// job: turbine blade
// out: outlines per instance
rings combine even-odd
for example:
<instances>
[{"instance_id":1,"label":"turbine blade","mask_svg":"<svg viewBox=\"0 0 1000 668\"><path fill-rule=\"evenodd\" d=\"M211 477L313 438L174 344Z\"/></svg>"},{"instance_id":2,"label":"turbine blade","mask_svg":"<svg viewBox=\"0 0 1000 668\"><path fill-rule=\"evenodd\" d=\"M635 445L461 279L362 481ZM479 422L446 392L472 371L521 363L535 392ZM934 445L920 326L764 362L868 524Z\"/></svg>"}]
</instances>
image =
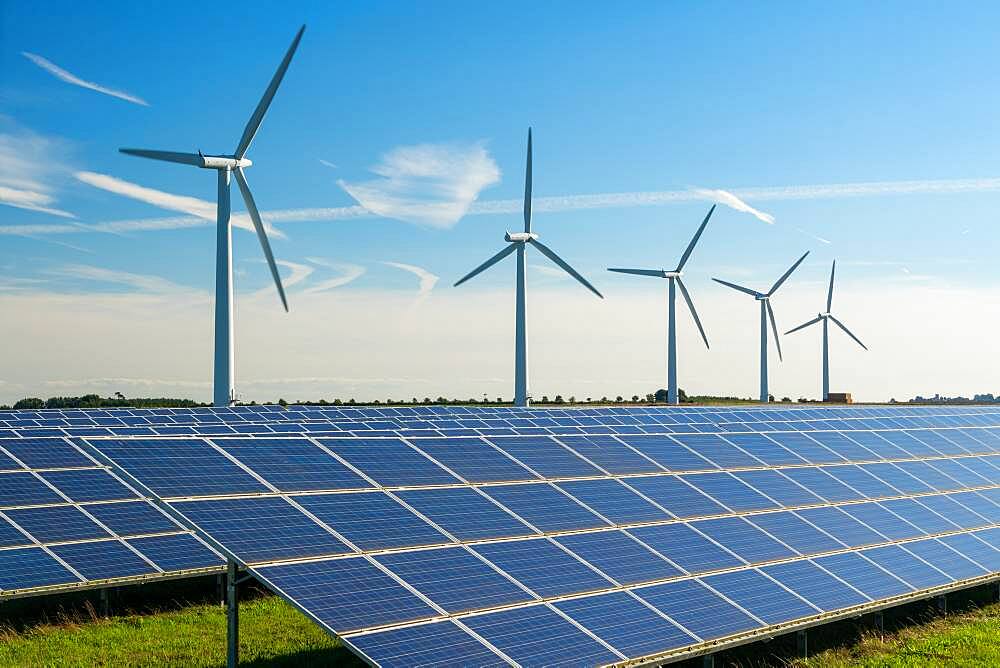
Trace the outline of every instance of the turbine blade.
<instances>
[{"instance_id":1,"label":"turbine blade","mask_svg":"<svg viewBox=\"0 0 1000 668\"><path fill-rule=\"evenodd\" d=\"M836 260L834 260L832 266L827 300L826 307L826 312L829 313L832 307L832 299L833 295L834 281L836 265Z\"/></svg>"},{"instance_id":2,"label":"turbine blade","mask_svg":"<svg viewBox=\"0 0 1000 668\"><path fill-rule=\"evenodd\" d=\"M716 205L713 205L706 216L683 254L677 267L676 271L680 272L683 268L690 256L693 250L709 221L715 209Z\"/></svg>"},{"instance_id":3,"label":"turbine blade","mask_svg":"<svg viewBox=\"0 0 1000 668\"><path fill-rule=\"evenodd\" d=\"M785 333L786 335L803 329L821 321L822 319L821 317L817 317L790 330Z\"/></svg>"},{"instance_id":4,"label":"turbine blade","mask_svg":"<svg viewBox=\"0 0 1000 668\"><path fill-rule=\"evenodd\" d=\"M490 258L455 283L454 288L470 279L501 260L515 251L517 247L517 244L512 243Z\"/></svg>"},{"instance_id":5,"label":"turbine blade","mask_svg":"<svg viewBox=\"0 0 1000 668\"><path fill-rule=\"evenodd\" d=\"M192 165L200 167L204 167L204 161L201 155L194 153L186 153L155 150L124 148L118 150L124 154L169 162Z\"/></svg>"},{"instance_id":6,"label":"turbine blade","mask_svg":"<svg viewBox=\"0 0 1000 668\"><path fill-rule=\"evenodd\" d=\"M762 296L758 292L742 286L716 278L711 279L716 282L731 288L750 295L755 297Z\"/></svg>"},{"instance_id":7,"label":"turbine blade","mask_svg":"<svg viewBox=\"0 0 1000 668\"><path fill-rule=\"evenodd\" d=\"M530 233L531 229L532 170L532 132L530 126L528 132L527 155L526 161L525 184L524 207L524 232Z\"/></svg>"},{"instance_id":8,"label":"turbine blade","mask_svg":"<svg viewBox=\"0 0 1000 668\"><path fill-rule=\"evenodd\" d=\"M650 276L662 278L666 278L664 270L639 269L617 268L608 268L608 271L626 274L630 274L644 276Z\"/></svg>"},{"instance_id":9,"label":"turbine blade","mask_svg":"<svg viewBox=\"0 0 1000 668\"><path fill-rule=\"evenodd\" d=\"M768 297L773 294L787 279L793 272L804 260L809 255L809 251L807 251L778 279L767 294Z\"/></svg>"},{"instance_id":10,"label":"turbine blade","mask_svg":"<svg viewBox=\"0 0 1000 668\"><path fill-rule=\"evenodd\" d=\"M256 134L294 55L305 29L304 24L296 35L247 124L233 156L238 160L243 158Z\"/></svg>"},{"instance_id":11,"label":"turbine blade","mask_svg":"<svg viewBox=\"0 0 1000 668\"><path fill-rule=\"evenodd\" d=\"M284 308L288 312L288 304L280 276L261 218L242 169L238 168L233 171L244 201L254 226L264 254Z\"/></svg>"},{"instance_id":12,"label":"turbine blade","mask_svg":"<svg viewBox=\"0 0 1000 668\"><path fill-rule=\"evenodd\" d=\"M530 242L541 252L553 262L573 277L579 282L599 297L603 299L603 295L590 283L574 269L554 252L536 239L531 239Z\"/></svg>"},{"instance_id":13,"label":"turbine blade","mask_svg":"<svg viewBox=\"0 0 1000 668\"><path fill-rule=\"evenodd\" d=\"M774 337L779 357L779 361L783 361L778 331L774 314L769 299L766 302L766 308Z\"/></svg>"},{"instance_id":14,"label":"turbine blade","mask_svg":"<svg viewBox=\"0 0 1000 668\"><path fill-rule=\"evenodd\" d=\"M830 318L836 324L857 343L866 350L868 349L845 325L836 318L831 315Z\"/></svg>"},{"instance_id":15,"label":"turbine blade","mask_svg":"<svg viewBox=\"0 0 1000 668\"><path fill-rule=\"evenodd\" d=\"M705 332L692 300L682 280L678 277L676 281L691 313L700 333L707 348L710 348L706 333Z\"/></svg>"}]
</instances>

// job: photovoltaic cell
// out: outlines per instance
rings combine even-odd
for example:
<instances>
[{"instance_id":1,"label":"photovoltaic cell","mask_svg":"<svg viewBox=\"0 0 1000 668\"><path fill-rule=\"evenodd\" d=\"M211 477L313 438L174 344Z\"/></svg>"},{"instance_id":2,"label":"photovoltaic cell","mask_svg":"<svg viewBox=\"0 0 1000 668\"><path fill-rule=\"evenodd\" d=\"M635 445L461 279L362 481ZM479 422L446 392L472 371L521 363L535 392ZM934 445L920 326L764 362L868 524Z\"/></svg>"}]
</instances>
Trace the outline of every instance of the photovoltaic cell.
<instances>
[{"instance_id":1,"label":"photovoltaic cell","mask_svg":"<svg viewBox=\"0 0 1000 668\"><path fill-rule=\"evenodd\" d=\"M766 497L729 473L721 472L683 476L685 481L716 500L722 502L731 509L738 512L770 509L780 507L778 503Z\"/></svg>"},{"instance_id":2,"label":"photovoltaic cell","mask_svg":"<svg viewBox=\"0 0 1000 668\"><path fill-rule=\"evenodd\" d=\"M938 540L991 572L1000 571L1000 550L981 539L974 534L956 534L943 537Z\"/></svg>"},{"instance_id":3,"label":"photovoltaic cell","mask_svg":"<svg viewBox=\"0 0 1000 668\"><path fill-rule=\"evenodd\" d=\"M991 524L988 520L973 512L946 494L919 496L918 502L962 528L978 528Z\"/></svg>"},{"instance_id":4,"label":"photovoltaic cell","mask_svg":"<svg viewBox=\"0 0 1000 668\"><path fill-rule=\"evenodd\" d=\"M796 511L798 515L846 545L852 547L856 547L884 543L888 539L867 526L866 526L849 514L836 507L819 507Z\"/></svg>"},{"instance_id":5,"label":"photovoltaic cell","mask_svg":"<svg viewBox=\"0 0 1000 668\"><path fill-rule=\"evenodd\" d=\"M6 473L0 474L0 508L9 507L61 503L65 500L31 473L23 472L19 473Z\"/></svg>"},{"instance_id":6,"label":"photovoltaic cell","mask_svg":"<svg viewBox=\"0 0 1000 668\"><path fill-rule=\"evenodd\" d=\"M910 592L911 588L907 584L863 557L858 553L851 552L816 558L814 561L820 566L856 589L860 591L873 600L888 598Z\"/></svg>"},{"instance_id":7,"label":"photovoltaic cell","mask_svg":"<svg viewBox=\"0 0 1000 668\"><path fill-rule=\"evenodd\" d=\"M760 460L769 466L798 465L806 463L804 459L762 434L726 434L724 438Z\"/></svg>"},{"instance_id":8,"label":"photovoltaic cell","mask_svg":"<svg viewBox=\"0 0 1000 668\"><path fill-rule=\"evenodd\" d=\"M159 533L177 531L179 527L176 523L150 503L145 501L132 502L90 504L86 506L88 512L115 533L122 536Z\"/></svg>"},{"instance_id":9,"label":"photovoltaic cell","mask_svg":"<svg viewBox=\"0 0 1000 668\"><path fill-rule=\"evenodd\" d=\"M1 441L0 445L29 468L37 469L81 467L91 467L96 464L68 442L60 438L21 438Z\"/></svg>"},{"instance_id":10,"label":"photovoltaic cell","mask_svg":"<svg viewBox=\"0 0 1000 668\"><path fill-rule=\"evenodd\" d=\"M440 485L457 484L459 480L399 439L338 438L336 439L320 439L321 443L332 450L380 484L386 487L426 485Z\"/></svg>"},{"instance_id":11,"label":"photovoltaic cell","mask_svg":"<svg viewBox=\"0 0 1000 668\"><path fill-rule=\"evenodd\" d=\"M729 511L706 494L685 482L683 478L675 476L654 476L650 477L629 478L626 483L679 518L703 517L728 513Z\"/></svg>"},{"instance_id":12,"label":"photovoltaic cell","mask_svg":"<svg viewBox=\"0 0 1000 668\"><path fill-rule=\"evenodd\" d=\"M408 668L416 664L428 668L448 668L457 664L472 666L493 667L507 666L506 662L469 634L449 620L435 623L398 628L349 638L348 642L377 664L389 668Z\"/></svg>"},{"instance_id":13,"label":"photovoltaic cell","mask_svg":"<svg viewBox=\"0 0 1000 668\"><path fill-rule=\"evenodd\" d=\"M669 555L670 560L689 573L704 572L743 565L745 562L685 524L666 524L630 529L629 533L635 536L660 554Z\"/></svg>"},{"instance_id":14,"label":"photovoltaic cell","mask_svg":"<svg viewBox=\"0 0 1000 668\"><path fill-rule=\"evenodd\" d=\"M547 606L537 605L465 618L463 622L501 651L521 665L537 666L597 666L616 662L622 659Z\"/></svg>"},{"instance_id":15,"label":"photovoltaic cell","mask_svg":"<svg viewBox=\"0 0 1000 668\"><path fill-rule=\"evenodd\" d=\"M893 499L880 502L882 506L903 518L926 534L933 534L953 531L959 528L955 524L921 504L912 498Z\"/></svg>"},{"instance_id":16,"label":"photovoltaic cell","mask_svg":"<svg viewBox=\"0 0 1000 668\"><path fill-rule=\"evenodd\" d=\"M517 518L500 508L486 497L469 488L438 488L398 492L398 496L406 503L460 540L476 540L490 538L501 538L533 535L535 532Z\"/></svg>"},{"instance_id":17,"label":"photovoltaic cell","mask_svg":"<svg viewBox=\"0 0 1000 668\"><path fill-rule=\"evenodd\" d=\"M559 441L582 456L612 474L626 474L659 472L663 469L627 446L612 436L560 436Z\"/></svg>"},{"instance_id":18,"label":"photovoltaic cell","mask_svg":"<svg viewBox=\"0 0 1000 668\"><path fill-rule=\"evenodd\" d=\"M74 506L58 506L11 510L5 511L8 517L40 542L46 543L106 537L110 535Z\"/></svg>"},{"instance_id":19,"label":"photovoltaic cell","mask_svg":"<svg viewBox=\"0 0 1000 668\"><path fill-rule=\"evenodd\" d=\"M825 612L861 605L870 601L867 597L839 580L809 561L794 561L762 567L762 571L794 591Z\"/></svg>"},{"instance_id":20,"label":"photovoltaic cell","mask_svg":"<svg viewBox=\"0 0 1000 668\"><path fill-rule=\"evenodd\" d=\"M6 591L78 582L79 578L63 566L41 548L33 547L7 550L0 550L0 591Z\"/></svg>"},{"instance_id":21,"label":"photovoltaic cell","mask_svg":"<svg viewBox=\"0 0 1000 668\"><path fill-rule=\"evenodd\" d=\"M629 435L619 437L623 441L651 459L665 469L673 471L688 471L711 470L718 469L715 465L667 436L653 435Z\"/></svg>"},{"instance_id":22,"label":"photovoltaic cell","mask_svg":"<svg viewBox=\"0 0 1000 668\"><path fill-rule=\"evenodd\" d=\"M490 441L529 468L543 476L550 478L569 478L601 475L600 471L570 450L548 437L491 437Z\"/></svg>"},{"instance_id":23,"label":"photovoltaic cell","mask_svg":"<svg viewBox=\"0 0 1000 668\"><path fill-rule=\"evenodd\" d=\"M224 560L190 534L185 533L129 539L128 543L136 548L166 572L223 566Z\"/></svg>"},{"instance_id":24,"label":"photovoltaic cell","mask_svg":"<svg viewBox=\"0 0 1000 668\"><path fill-rule=\"evenodd\" d=\"M595 528L609 524L548 483L491 486L482 488L485 493L528 522L543 531L556 531Z\"/></svg>"},{"instance_id":25,"label":"photovoltaic cell","mask_svg":"<svg viewBox=\"0 0 1000 668\"><path fill-rule=\"evenodd\" d=\"M718 574L703 578L703 582L756 617L769 624L777 624L818 614L818 610L802 600L757 570L752 569Z\"/></svg>"},{"instance_id":26,"label":"photovoltaic cell","mask_svg":"<svg viewBox=\"0 0 1000 668\"><path fill-rule=\"evenodd\" d=\"M673 438L720 468L735 468L758 467L762 465L761 461L741 450L725 440L720 435L710 434L683 435L677 434Z\"/></svg>"},{"instance_id":27,"label":"photovoltaic cell","mask_svg":"<svg viewBox=\"0 0 1000 668\"><path fill-rule=\"evenodd\" d=\"M7 547L25 545L29 545L33 542L3 518L0 518L0 547Z\"/></svg>"},{"instance_id":28,"label":"photovoltaic cell","mask_svg":"<svg viewBox=\"0 0 1000 668\"><path fill-rule=\"evenodd\" d=\"M914 556L908 551L896 545L889 545L865 550L860 553L890 573L906 582L914 589L929 588L947 583L949 579L947 575Z\"/></svg>"},{"instance_id":29,"label":"photovoltaic cell","mask_svg":"<svg viewBox=\"0 0 1000 668\"><path fill-rule=\"evenodd\" d=\"M805 434L792 432L775 432L768 433L768 437L774 440L784 447L808 462L814 464L823 464L846 461L843 457L835 453Z\"/></svg>"},{"instance_id":30,"label":"photovoltaic cell","mask_svg":"<svg viewBox=\"0 0 1000 668\"><path fill-rule=\"evenodd\" d=\"M866 497L874 499L900 495L898 490L872 475L859 466L847 465L845 466L830 466L822 469L827 473L851 488L860 492Z\"/></svg>"},{"instance_id":31,"label":"photovoltaic cell","mask_svg":"<svg viewBox=\"0 0 1000 668\"><path fill-rule=\"evenodd\" d=\"M839 550L845 547L839 541L810 524L792 512L784 511L750 515L744 519L759 527L778 540L784 543L801 554L807 555Z\"/></svg>"},{"instance_id":32,"label":"photovoltaic cell","mask_svg":"<svg viewBox=\"0 0 1000 668\"><path fill-rule=\"evenodd\" d=\"M983 576L987 571L947 545L935 539L926 539L907 543L903 546L905 550L913 554L945 574L949 579L957 581Z\"/></svg>"},{"instance_id":33,"label":"photovoltaic cell","mask_svg":"<svg viewBox=\"0 0 1000 668\"><path fill-rule=\"evenodd\" d=\"M56 555L89 580L97 580L132 577L156 573L156 569L119 541L111 540L58 545L51 548Z\"/></svg>"},{"instance_id":34,"label":"photovoltaic cell","mask_svg":"<svg viewBox=\"0 0 1000 668\"><path fill-rule=\"evenodd\" d=\"M823 500L775 470L752 470L732 473L742 482L762 492L783 506L788 507L804 506L823 503Z\"/></svg>"},{"instance_id":35,"label":"photovoltaic cell","mask_svg":"<svg viewBox=\"0 0 1000 668\"><path fill-rule=\"evenodd\" d=\"M469 482L493 482L537 480L538 476L516 462L481 438L441 438L415 440L414 445L431 457L449 468Z\"/></svg>"},{"instance_id":36,"label":"photovoltaic cell","mask_svg":"<svg viewBox=\"0 0 1000 668\"><path fill-rule=\"evenodd\" d=\"M669 515L635 493L617 480L602 479L560 482L557 486L615 524L631 524L670 519Z\"/></svg>"},{"instance_id":37,"label":"photovoltaic cell","mask_svg":"<svg viewBox=\"0 0 1000 668\"><path fill-rule=\"evenodd\" d=\"M696 580L682 580L648 587L639 588L634 591L641 598L704 640L711 640L761 627L763 625L735 606L728 602Z\"/></svg>"},{"instance_id":38,"label":"photovoltaic cell","mask_svg":"<svg viewBox=\"0 0 1000 668\"><path fill-rule=\"evenodd\" d=\"M373 487L346 466L305 438L255 439L218 439L216 443L278 489L287 492L320 490L362 489Z\"/></svg>"},{"instance_id":39,"label":"photovoltaic cell","mask_svg":"<svg viewBox=\"0 0 1000 668\"><path fill-rule=\"evenodd\" d=\"M81 502L121 500L138 498L136 494L105 470L101 469L77 469L45 472L41 474L44 479L57 488L64 494L74 501Z\"/></svg>"},{"instance_id":40,"label":"photovoltaic cell","mask_svg":"<svg viewBox=\"0 0 1000 668\"><path fill-rule=\"evenodd\" d=\"M859 521L876 531L890 540L901 540L922 535L921 530L880 504L872 502L857 504L852 504L841 507L842 510Z\"/></svg>"},{"instance_id":41,"label":"photovoltaic cell","mask_svg":"<svg viewBox=\"0 0 1000 668\"><path fill-rule=\"evenodd\" d=\"M534 539L475 545L473 549L508 574L542 597L556 596L612 588L612 583L565 551L546 539Z\"/></svg>"},{"instance_id":42,"label":"photovoltaic cell","mask_svg":"<svg viewBox=\"0 0 1000 668\"><path fill-rule=\"evenodd\" d=\"M681 571L630 536L620 531L613 530L572 534L557 538L556 541L620 584L627 585L666 579L681 575Z\"/></svg>"},{"instance_id":43,"label":"photovoltaic cell","mask_svg":"<svg viewBox=\"0 0 1000 668\"><path fill-rule=\"evenodd\" d=\"M848 487L820 468L795 468L791 469L785 469L781 472L813 493L830 502L837 502L863 498L862 494Z\"/></svg>"},{"instance_id":44,"label":"photovoltaic cell","mask_svg":"<svg viewBox=\"0 0 1000 668\"><path fill-rule=\"evenodd\" d=\"M793 551L767 535L758 528L741 517L729 517L697 521L690 524L696 529L728 549L749 563L760 563L788 557L795 556Z\"/></svg>"}]
</instances>

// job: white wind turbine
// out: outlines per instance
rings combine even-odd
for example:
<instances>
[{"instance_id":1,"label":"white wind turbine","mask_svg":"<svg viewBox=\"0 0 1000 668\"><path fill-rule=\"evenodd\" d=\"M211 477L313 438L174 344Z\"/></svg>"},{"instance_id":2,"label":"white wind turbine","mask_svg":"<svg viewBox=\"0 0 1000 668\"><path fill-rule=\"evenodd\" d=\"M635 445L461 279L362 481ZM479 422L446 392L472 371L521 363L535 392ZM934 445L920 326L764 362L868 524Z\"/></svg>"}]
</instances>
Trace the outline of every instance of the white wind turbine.
<instances>
[{"instance_id":1,"label":"white wind turbine","mask_svg":"<svg viewBox=\"0 0 1000 668\"><path fill-rule=\"evenodd\" d=\"M818 314L815 318L786 332L786 335L803 329L822 321L823 327L822 354L822 397L825 402L829 397L829 321L833 321L838 326L859 345L867 351L868 349L846 326L831 313L836 262L834 259L832 267L826 305L826 311Z\"/></svg>"},{"instance_id":2,"label":"white wind turbine","mask_svg":"<svg viewBox=\"0 0 1000 668\"><path fill-rule=\"evenodd\" d=\"M681 278L683 269L715 209L713 205L684 252L677 266L673 271L644 269L618 268L608 268L612 272L668 279L668 404L679 404L677 377L677 355L675 310L676 290L678 286L682 294L707 348L709 343L691 298Z\"/></svg>"},{"instance_id":3,"label":"white wind turbine","mask_svg":"<svg viewBox=\"0 0 1000 668\"><path fill-rule=\"evenodd\" d=\"M125 154L216 170L218 177L214 373L213 405L218 406L229 406L235 401L234 382L233 278L232 263L232 235L230 202L231 194L230 175L234 176L257 234L284 308L288 311L287 301L280 277L264 227L243 170L253 164L245 157L298 46L305 29L302 25L247 124L234 153L230 155L206 155L201 152L189 153L127 148L119 149Z\"/></svg>"},{"instance_id":4,"label":"white wind turbine","mask_svg":"<svg viewBox=\"0 0 1000 668\"><path fill-rule=\"evenodd\" d=\"M456 282L454 286L460 285L516 251L517 255L516 280L515 347L515 379L514 402L515 406L527 406L529 402L527 369L526 316L526 290L525 253L527 246L531 245L599 297L603 298L600 292L552 250L538 241L538 235L531 231L532 155L532 135L529 127L528 135L524 204L524 233L506 233L504 238L509 245Z\"/></svg>"},{"instance_id":5,"label":"white wind turbine","mask_svg":"<svg viewBox=\"0 0 1000 668\"><path fill-rule=\"evenodd\" d=\"M809 254L808 250L778 279L767 293L761 293L745 287L716 278L712 280L731 288L752 296L760 302L760 402L765 403L769 402L768 379L768 331L767 324L769 319L780 361L782 356L778 332L770 299L778 289Z\"/></svg>"}]
</instances>

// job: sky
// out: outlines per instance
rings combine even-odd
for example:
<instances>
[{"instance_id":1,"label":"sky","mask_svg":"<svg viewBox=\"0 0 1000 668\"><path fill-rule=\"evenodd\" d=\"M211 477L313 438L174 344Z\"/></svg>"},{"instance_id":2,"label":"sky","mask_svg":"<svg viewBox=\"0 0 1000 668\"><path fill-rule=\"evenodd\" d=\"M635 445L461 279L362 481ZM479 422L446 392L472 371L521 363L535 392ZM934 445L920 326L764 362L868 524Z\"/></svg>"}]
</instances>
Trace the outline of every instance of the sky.
<instances>
[{"instance_id":1,"label":"sky","mask_svg":"<svg viewBox=\"0 0 1000 668\"><path fill-rule=\"evenodd\" d=\"M211 398L216 179L210 171L121 155L120 146L229 154L298 27L307 24L303 40L249 153L248 179L266 224L291 307L284 313L237 191L233 192L237 391L243 400L512 396L514 259L510 258L456 289L454 281L504 247L504 231L520 229L527 128L534 128L534 233L604 293L600 300L529 248L528 334L531 395L586 398L643 395L666 385L666 281L607 273L612 266L672 269L711 204L719 205L684 273L712 346L707 351L681 301L678 312L680 386L693 394L756 396L760 322L753 299L710 281L713 276L764 291L806 250L811 254L772 300L780 330L790 329L823 311L831 261L839 261L833 311L870 349L867 353L836 329L831 332L831 388L871 402L935 394L1000 393L1000 271L997 264L1000 150L995 3L632 3L613 12L603 3L322 3L219 5L176 3L153 7L127 3L0 3L0 386L0 400L88 393ZM782 337L782 363L771 343L771 390L778 398L819 396L821 331L814 327Z\"/></svg>"}]
</instances>

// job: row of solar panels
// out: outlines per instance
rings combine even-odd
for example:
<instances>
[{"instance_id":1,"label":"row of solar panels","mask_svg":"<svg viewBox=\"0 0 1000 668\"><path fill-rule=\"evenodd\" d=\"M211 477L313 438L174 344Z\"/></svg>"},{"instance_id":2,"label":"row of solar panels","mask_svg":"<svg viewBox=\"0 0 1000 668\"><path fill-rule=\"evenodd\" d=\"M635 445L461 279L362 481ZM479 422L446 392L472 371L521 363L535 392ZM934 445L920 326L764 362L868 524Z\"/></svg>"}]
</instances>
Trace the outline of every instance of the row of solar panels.
<instances>
[{"instance_id":1,"label":"row of solar panels","mask_svg":"<svg viewBox=\"0 0 1000 668\"><path fill-rule=\"evenodd\" d=\"M1000 567L1000 431L987 429L933 430L799 434L460 439L221 439L217 440L92 439L91 445L176 511L221 549L249 566L252 573L375 664L605 664L683 651L747 633L773 632L776 625L800 623L946 587L994 578Z\"/></svg>"},{"instance_id":2,"label":"row of solar panels","mask_svg":"<svg viewBox=\"0 0 1000 668\"><path fill-rule=\"evenodd\" d=\"M401 436L405 437L599 434L604 433L691 433L796 431L905 429L944 426L1000 426L1000 411L993 413L978 412L955 415L926 415L873 418L857 417L787 421L789 420L667 424L663 422L649 422L646 416L558 417L544 415L531 418L488 419L478 418L423 420L394 418L390 420L321 421L254 423L208 423L193 425L160 425L138 424L122 426L119 419L97 419L110 425L59 427L21 426L16 429L0 429L0 438L134 436L166 436L189 435L209 436L307 433L318 435Z\"/></svg>"},{"instance_id":3,"label":"row of solar panels","mask_svg":"<svg viewBox=\"0 0 1000 668\"><path fill-rule=\"evenodd\" d=\"M794 421L859 418L882 418L999 413L1000 408L993 406L942 406L927 407L901 406L835 407L714 407L710 406L672 407L656 406L629 408L616 407L528 409L505 407L471 406L385 407L334 408L309 406L291 406L284 408L272 406L184 409L78 409L0 412L0 427L65 427L191 424L259 423L315 420L336 421L465 419L496 419L500 420L573 418L611 424L635 423L640 420L665 424ZM626 418L624 423L613 418Z\"/></svg>"}]
</instances>

